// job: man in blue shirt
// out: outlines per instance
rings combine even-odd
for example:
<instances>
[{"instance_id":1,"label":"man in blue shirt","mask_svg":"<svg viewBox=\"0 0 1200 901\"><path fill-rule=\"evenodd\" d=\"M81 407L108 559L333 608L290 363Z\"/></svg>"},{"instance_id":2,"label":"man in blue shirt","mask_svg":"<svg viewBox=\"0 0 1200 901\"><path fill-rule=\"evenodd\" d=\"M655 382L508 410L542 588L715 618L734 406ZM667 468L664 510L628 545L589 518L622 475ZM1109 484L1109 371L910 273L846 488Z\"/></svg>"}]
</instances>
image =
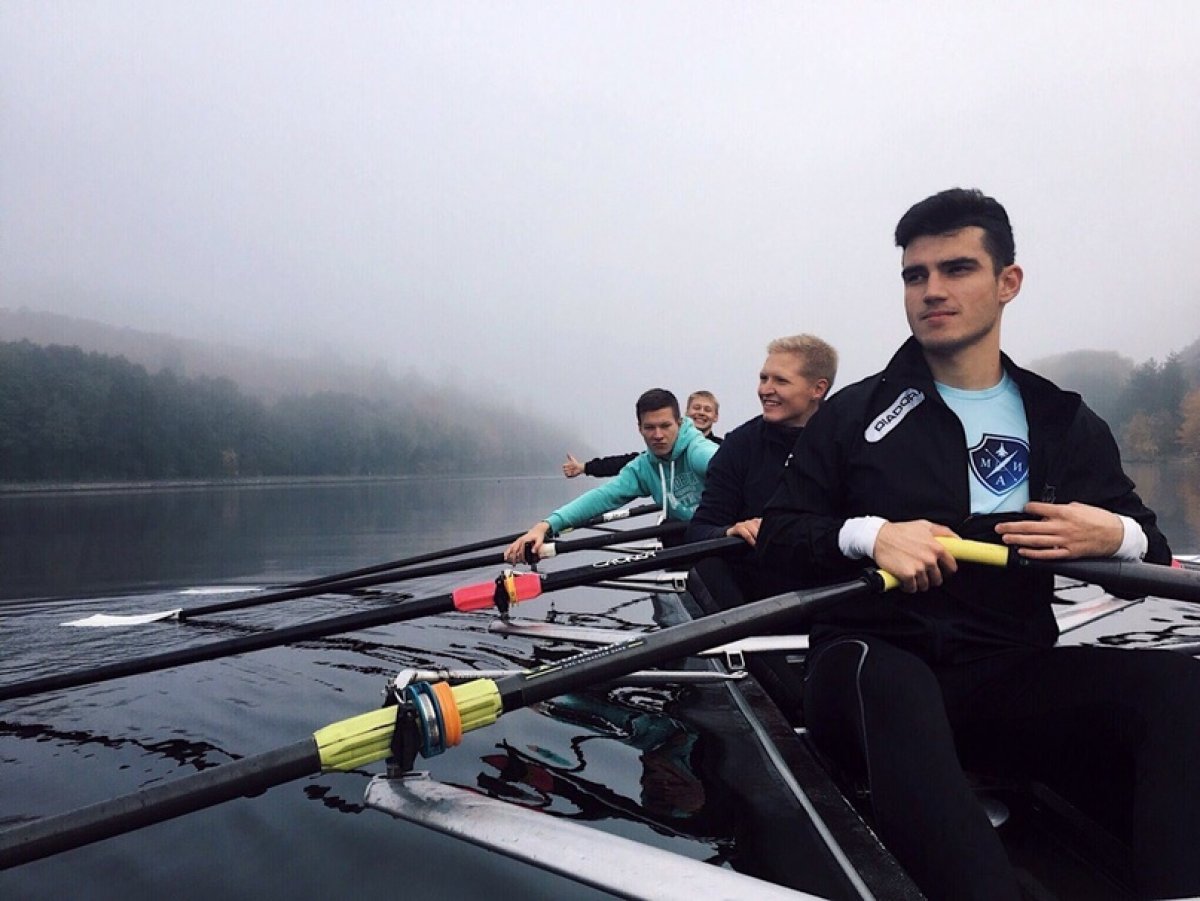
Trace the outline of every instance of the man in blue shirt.
<instances>
[{"instance_id":1,"label":"man in blue shirt","mask_svg":"<svg viewBox=\"0 0 1200 901\"><path fill-rule=\"evenodd\" d=\"M898 577L904 592L860 599L826 611L812 623L804 698L804 717L813 741L844 769L867 782L877 833L931 899L1018 899L1022 894L1002 844L969 787L963 764L997 775L1032 777L1061 788L1082 774L1081 761L1094 756L1113 766L1131 801L1120 811L1120 826L1129 831L1138 893L1151 898L1200 895L1200 861L1192 846L1200 827L1200 663L1172 652L1056 646L1052 575L1042 571L959 566L937 538L948 535L1002 542L1032 560L1108 557L1168 563L1171 549L1123 470L1112 432L1078 397L1015 365L1000 349L1001 319L1024 282L1007 214L1001 204L977 191L952 188L914 205L896 225L906 314L912 334L882 372L841 390L807 428L764 515L758 538L759 561L792 584L814 584L854 575L870 561ZM1115 795L1107 780L1091 780L1077 794L1084 804L1095 807Z\"/></svg>"}]
</instances>

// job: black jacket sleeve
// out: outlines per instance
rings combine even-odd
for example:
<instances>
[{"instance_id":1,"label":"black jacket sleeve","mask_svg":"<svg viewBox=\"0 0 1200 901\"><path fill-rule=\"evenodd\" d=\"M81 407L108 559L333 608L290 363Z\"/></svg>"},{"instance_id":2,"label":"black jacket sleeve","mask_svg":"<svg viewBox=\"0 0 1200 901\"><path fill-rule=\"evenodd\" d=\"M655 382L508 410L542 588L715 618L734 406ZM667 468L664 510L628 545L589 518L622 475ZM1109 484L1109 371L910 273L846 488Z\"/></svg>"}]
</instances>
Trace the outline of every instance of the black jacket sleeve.
<instances>
[{"instance_id":1,"label":"black jacket sleeve","mask_svg":"<svg viewBox=\"0 0 1200 901\"><path fill-rule=\"evenodd\" d=\"M813 418L802 432L784 469L779 487L765 508L756 546L757 559L775 582L796 586L813 584L855 574L862 569L863 561L848 561L838 547L838 534L846 518L844 510L845 450L850 430L834 398L823 406L821 413Z\"/></svg>"},{"instance_id":2,"label":"black jacket sleeve","mask_svg":"<svg viewBox=\"0 0 1200 901\"><path fill-rule=\"evenodd\" d=\"M732 443L722 445L710 462L701 501L688 525L686 540L690 542L724 537L728 528L743 518L740 514L744 506L743 488L745 481L745 475L738 463L745 463L744 457L737 454Z\"/></svg>"},{"instance_id":3,"label":"black jacket sleeve","mask_svg":"<svg viewBox=\"0 0 1200 901\"><path fill-rule=\"evenodd\" d=\"M585 463L584 470L585 475L597 477L611 477L619 473L622 468L638 456L637 452L625 454L594 458Z\"/></svg>"}]
</instances>

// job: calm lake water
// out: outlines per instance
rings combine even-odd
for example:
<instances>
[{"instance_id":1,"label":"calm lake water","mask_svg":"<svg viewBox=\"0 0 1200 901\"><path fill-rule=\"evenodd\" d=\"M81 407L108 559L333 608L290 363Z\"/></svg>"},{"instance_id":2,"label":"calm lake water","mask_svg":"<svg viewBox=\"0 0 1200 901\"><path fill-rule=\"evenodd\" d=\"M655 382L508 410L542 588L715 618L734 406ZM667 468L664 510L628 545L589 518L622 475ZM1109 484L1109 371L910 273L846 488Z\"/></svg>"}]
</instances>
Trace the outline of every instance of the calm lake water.
<instances>
[{"instance_id":1,"label":"calm lake water","mask_svg":"<svg viewBox=\"0 0 1200 901\"><path fill-rule=\"evenodd\" d=\"M0 681L6 682L237 636L242 630L287 625L392 601L386 598L311 598L187 623L104 630L66 628L58 624L94 612L141 612L209 602L191 591L291 582L518 531L579 491L582 483L558 479L411 481L0 496ZM485 617L455 614L0 704L0 827L89 804L302 739L321 726L376 708L386 679L404 667L442 665L465 668L529 666L536 659L530 642L488 636ZM0 898L324 898L349 896L455 898L477 895L537 899L599 895L553 877L532 874L498 857L364 808L361 803L368 776L358 773L319 776L0 874ZM640 751L611 736L583 744L586 767L575 761L570 742L583 730L536 713L517 712L426 766L445 782L495 789L528 804L585 820L618 817L608 828L709 858L713 843L694 840L686 830L620 813L640 810ZM497 566L474 573L406 584L417 597L494 577ZM575 791L539 792L512 775L539 766L547 783L570 769ZM524 604L531 616L543 616L551 604L598 609L583 589ZM594 591L610 621L621 624L626 594ZM593 783L613 794L608 803L587 794Z\"/></svg>"},{"instance_id":2,"label":"calm lake water","mask_svg":"<svg viewBox=\"0 0 1200 901\"><path fill-rule=\"evenodd\" d=\"M590 485L586 480L542 479L413 480L67 493L0 494L0 683L237 636L247 630L282 626L393 601L387 597L313 598L186 623L107 630L72 629L59 623L96 612L139 612L206 603L201 592L287 583L517 531ZM0 704L0 828L107 799L300 740L320 726L375 708L385 680L403 667L438 665L473 667L527 666L538 657L532 643L488 635L484 616L453 614ZM491 854L392 819L361 806L366 774L321 775L0 874L0 898L102 898L327 897L355 894L429 899L475 897L532 899L600 896L560 879L531 873ZM418 763L443 781L477 788L702 859L723 859L732 839L711 829L718 816L657 804L647 789L643 752L621 732L622 708L660 717L670 727L669 699L623 707L621 698L605 698L613 705L611 729L586 728L548 709L513 713L435 760ZM1196 467L1130 467L1179 553L1200 551L1200 484ZM575 621L626 626L645 621L631 595L578 589L524 604L522 614L541 618L552 606ZM420 597L495 575L495 568L409 583L403 588Z\"/></svg>"}]
</instances>

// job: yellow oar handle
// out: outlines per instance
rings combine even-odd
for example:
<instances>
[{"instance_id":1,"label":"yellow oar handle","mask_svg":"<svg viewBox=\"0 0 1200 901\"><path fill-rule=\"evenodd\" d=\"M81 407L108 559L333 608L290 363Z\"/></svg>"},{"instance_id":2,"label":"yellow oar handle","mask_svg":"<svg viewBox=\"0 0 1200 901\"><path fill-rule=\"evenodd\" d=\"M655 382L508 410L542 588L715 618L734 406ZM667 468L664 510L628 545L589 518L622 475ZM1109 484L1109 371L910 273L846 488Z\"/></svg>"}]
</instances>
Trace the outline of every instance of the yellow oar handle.
<instances>
[{"instance_id":1,"label":"yellow oar handle","mask_svg":"<svg viewBox=\"0 0 1200 901\"><path fill-rule=\"evenodd\" d=\"M323 771L348 771L385 758L389 755L396 719L396 707L383 707L365 714L334 723L315 732L313 737L316 742Z\"/></svg>"},{"instance_id":2,"label":"yellow oar handle","mask_svg":"<svg viewBox=\"0 0 1200 901\"><path fill-rule=\"evenodd\" d=\"M494 680L477 679L454 687L444 683L416 683L411 697L424 724L422 728L423 756L429 757L460 743L463 733L494 723L502 712L502 701ZM322 770L327 771L348 771L390 756L397 714L396 706L389 706L328 725L314 733Z\"/></svg>"},{"instance_id":3,"label":"yellow oar handle","mask_svg":"<svg viewBox=\"0 0 1200 901\"><path fill-rule=\"evenodd\" d=\"M1009 562L1009 547L1005 545L969 540L942 537L937 539L949 549L956 560L1001 567L1006 567Z\"/></svg>"},{"instance_id":4,"label":"yellow oar handle","mask_svg":"<svg viewBox=\"0 0 1200 901\"><path fill-rule=\"evenodd\" d=\"M877 570L878 575L882 581L883 587L883 591L889 591L900 587L900 583L899 579L889 572L885 570Z\"/></svg>"},{"instance_id":5,"label":"yellow oar handle","mask_svg":"<svg viewBox=\"0 0 1200 901\"><path fill-rule=\"evenodd\" d=\"M1009 562L1009 550L1008 546L941 536L938 540L946 547L957 560L993 566L1006 567ZM900 583L896 577L887 571L879 570L879 575L883 581L885 591L899 587Z\"/></svg>"}]
</instances>

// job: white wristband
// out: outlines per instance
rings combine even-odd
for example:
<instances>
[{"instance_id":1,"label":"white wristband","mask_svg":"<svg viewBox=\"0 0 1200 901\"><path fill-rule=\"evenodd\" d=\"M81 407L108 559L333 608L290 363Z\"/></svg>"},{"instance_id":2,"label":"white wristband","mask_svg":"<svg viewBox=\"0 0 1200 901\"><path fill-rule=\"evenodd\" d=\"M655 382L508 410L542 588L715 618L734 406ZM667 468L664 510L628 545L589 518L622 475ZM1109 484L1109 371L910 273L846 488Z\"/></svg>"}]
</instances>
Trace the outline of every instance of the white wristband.
<instances>
[{"instance_id":1,"label":"white wristband","mask_svg":"<svg viewBox=\"0 0 1200 901\"><path fill-rule=\"evenodd\" d=\"M1124 535L1121 545L1112 556L1117 559L1135 561L1143 560L1148 550L1148 538L1138 523L1130 517L1119 515L1124 531Z\"/></svg>"},{"instance_id":2,"label":"white wristband","mask_svg":"<svg viewBox=\"0 0 1200 901\"><path fill-rule=\"evenodd\" d=\"M872 558L878 533L887 520L876 516L865 516L847 519L839 531L838 540L840 551L849 559Z\"/></svg>"}]
</instances>

